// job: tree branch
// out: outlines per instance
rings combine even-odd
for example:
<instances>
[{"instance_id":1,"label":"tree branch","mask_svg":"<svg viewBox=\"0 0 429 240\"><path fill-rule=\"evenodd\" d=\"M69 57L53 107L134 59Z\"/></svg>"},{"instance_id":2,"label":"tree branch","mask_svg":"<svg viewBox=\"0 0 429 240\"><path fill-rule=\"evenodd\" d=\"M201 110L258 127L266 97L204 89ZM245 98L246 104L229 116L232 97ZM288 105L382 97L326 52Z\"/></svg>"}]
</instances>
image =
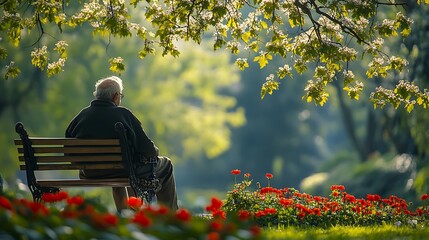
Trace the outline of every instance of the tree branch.
<instances>
[{"instance_id":1,"label":"tree branch","mask_svg":"<svg viewBox=\"0 0 429 240\"><path fill-rule=\"evenodd\" d=\"M367 45L371 45L359 36L354 29L349 27L345 25L337 19L333 17L325 12L323 12L315 2L315 0L309 0L310 4L313 5L314 8L316 12L317 13L327 18L331 21L339 25L344 32L349 34L353 36L360 42L362 42ZM295 0L297 1L299 0Z\"/></svg>"},{"instance_id":2,"label":"tree branch","mask_svg":"<svg viewBox=\"0 0 429 240\"><path fill-rule=\"evenodd\" d=\"M322 43L322 39L319 28L320 28L320 24L313 18L311 11L308 7L301 3L300 2L299 0L295 0L294 5L301 9L303 13L307 15L312 23L316 33L316 35L320 42Z\"/></svg>"},{"instance_id":3,"label":"tree branch","mask_svg":"<svg viewBox=\"0 0 429 240\"><path fill-rule=\"evenodd\" d=\"M384 2L378 2L375 4L380 5L395 6L408 6L408 3L404 2L400 3Z\"/></svg>"},{"instance_id":4,"label":"tree branch","mask_svg":"<svg viewBox=\"0 0 429 240\"><path fill-rule=\"evenodd\" d=\"M37 22L39 26L39 28L41 32L38 38L31 46L33 46L37 44L41 39L43 36L45 32L44 31L43 25L40 19L40 15L38 13L37 16Z\"/></svg>"},{"instance_id":5,"label":"tree branch","mask_svg":"<svg viewBox=\"0 0 429 240\"><path fill-rule=\"evenodd\" d=\"M192 4L191 4L189 13L187 15L187 25L186 32L188 38L190 34L190 20L193 10L193 9L195 5L195 1L192 1Z\"/></svg>"}]
</instances>

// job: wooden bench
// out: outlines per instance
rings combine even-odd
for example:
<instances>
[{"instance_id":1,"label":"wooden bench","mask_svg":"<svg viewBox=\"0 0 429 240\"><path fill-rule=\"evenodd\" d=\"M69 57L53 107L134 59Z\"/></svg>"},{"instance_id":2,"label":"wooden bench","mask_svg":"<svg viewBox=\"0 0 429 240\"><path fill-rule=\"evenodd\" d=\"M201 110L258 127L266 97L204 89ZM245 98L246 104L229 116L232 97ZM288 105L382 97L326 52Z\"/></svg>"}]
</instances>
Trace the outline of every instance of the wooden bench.
<instances>
[{"instance_id":1,"label":"wooden bench","mask_svg":"<svg viewBox=\"0 0 429 240\"><path fill-rule=\"evenodd\" d=\"M87 139L65 138L29 137L22 123L18 122L15 127L16 132L20 135L20 139L14 140L19 154L20 169L26 171L27 183L35 201L41 201L42 194L48 192L54 193L65 187L126 187L131 186L137 196L149 203L151 202L157 190L159 190L160 184L153 171L156 161L147 161L146 163L152 165L152 173L150 177L145 179L137 178L134 172L134 164L131 160L124 127L122 123L118 122L114 126L120 137L119 139ZM86 179L79 179L76 172L76 178L70 179L64 179L60 178L52 179L41 179L37 178L36 171L49 171L80 170L95 169L106 170L123 169L126 161L130 167L129 170L129 178Z\"/></svg>"}]
</instances>

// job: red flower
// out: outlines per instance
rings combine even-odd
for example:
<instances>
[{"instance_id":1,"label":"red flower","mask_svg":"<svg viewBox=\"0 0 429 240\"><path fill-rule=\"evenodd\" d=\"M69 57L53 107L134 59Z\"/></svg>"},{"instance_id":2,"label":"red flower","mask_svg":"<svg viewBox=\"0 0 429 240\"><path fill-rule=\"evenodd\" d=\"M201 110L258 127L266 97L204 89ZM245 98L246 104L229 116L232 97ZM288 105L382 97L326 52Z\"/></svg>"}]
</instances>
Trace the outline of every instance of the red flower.
<instances>
[{"instance_id":1,"label":"red flower","mask_svg":"<svg viewBox=\"0 0 429 240\"><path fill-rule=\"evenodd\" d=\"M338 202L327 202L326 205L327 208L332 211L335 212L339 210Z\"/></svg>"},{"instance_id":2,"label":"red flower","mask_svg":"<svg viewBox=\"0 0 429 240\"><path fill-rule=\"evenodd\" d=\"M137 224L141 226L142 227L147 227L151 225L152 221L152 220L145 215L143 211L139 211L134 215L133 219L131 219L132 222Z\"/></svg>"},{"instance_id":3,"label":"red flower","mask_svg":"<svg viewBox=\"0 0 429 240\"><path fill-rule=\"evenodd\" d=\"M422 202L423 201L429 199L429 195L427 194L423 194L421 197Z\"/></svg>"},{"instance_id":4,"label":"red flower","mask_svg":"<svg viewBox=\"0 0 429 240\"><path fill-rule=\"evenodd\" d=\"M345 191L345 187L342 185L332 185L331 187L331 191L337 190L340 191Z\"/></svg>"},{"instance_id":5,"label":"red flower","mask_svg":"<svg viewBox=\"0 0 429 240\"><path fill-rule=\"evenodd\" d=\"M110 213L105 213L103 214L94 214L91 216L92 218L93 223L98 227L101 228L105 228L113 226L116 226L118 222L118 217Z\"/></svg>"},{"instance_id":6,"label":"red flower","mask_svg":"<svg viewBox=\"0 0 429 240\"><path fill-rule=\"evenodd\" d=\"M300 212L305 214L309 214L313 213L313 211L305 206L301 204L296 204L295 206Z\"/></svg>"},{"instance_id":7,"label":"red flower","mask_svg":"<svg viewBox=\"0 0 429 240\"><path fill-rule=\"evenodd\" d=\"M259 226L255 225L251 227L250 227L249 231L251 232L253 236L259 236L261 232L261 230Z\"/></svg>"},{"instance_id":8,"label":"red flower","mask_svg":"<svg viewBox=\"0 0 429 240\"><path fill-rule=\"evenodd\" d=\"M241 170L237 169L235 169L231 171L231 174L235 175L239 175L241 172Z\"/></svg>"},{"instance_id":9,"label":"red flower","mask_svg":"<svg viewBox=\"0 0 429 240\"><path fill-rule=\"evenodd\" d=\"M314 195L313 200L317 202L321 202L322 201L322 197L320 196L315 196ZM311 196L310 197L311 199Z\"/></svg>"},{"instance_id":10,"label":"red flower","mask_svg":"<svg viewBox=\"0 0 429 240\"><path fill-rule=\"evenodd\" d=\"M268 194L273 193L279 195L283 195L283 193L281 192L282 191L272 187L263 187L265 188L261 188L260 193L261 194Z\"/></svg>"},{"instance_id":11,"label":"red flower","mask_svg":"<svg viewBox=\"0 0 429 240\"><path fill-rule=\"evenodd\" d=\"M345 201L351 202L353 202L351 203L356 202L356 200L355 196L348 194L346 194L345 197Z\"/></svg>"},{"instance_id":12,"label":"red flower","mask_svg":"<svg viewBox=\"0 0 429 240\"><path fill-rule=\"evenodd\" d=\"M257 211L259 212L256 212L255 216L259 218L260 217L262 217L266 215L265 211L261 210Z\"/></svg>"},{"instance_id":13,"label":"red flower","mask_svg":"<svg viewBox=\"0 0 429 240\"><path fill-rule=\"evenodd\" d=\"M143 203L143 202L140 198L134 197L133 196L127 199L127 204L130 208L137 209L141 207Z\"/></svg>"},{"instance_id":14,"label":"red flower","mask_svg":"<svg viewBox=\"0 0 429 240\"><path fill-rule=\"evenodd\" d=\"M251 217L250 213L246 210L240 210L238 213L238 219L242 221L250 219L250 215Z\"/></svg>"},{"instance_id":15,"label":"red flower","mask_svg":"<svg viewBox=\"0 0 429 240\"><path fill-rule=\"evenodd\" d=\"M266 208L264 211L265 214L267 215L272 214L273 215L277 213L277 210L274 208Z\"/></svg>"},{"instance_id":16,"label":"red flower","mask_svg":"<svg viewBox=\"0 0 429 240\"><path fill-rule=\"evenodd\" d=\"M178 211L177 209L176 215L175 215L177 219L179 219L181 221L186 222L192 219L190 218L192 217L188 210L184 209L179 209Z\"/></svg>"},{"instance_id":17,"label":"red flower","mask_svg":"<svg viewBox=\"0 0 429 240\"><path fill-rule=\"evenodd\" d=\"M168 213L169 212L169 208L165 206L161 205L160 205L156 212L161 215L164 215Z\"/></svg>"},{"instance_id":18,"label":"red flower","mask_svg":"<svg viewBox=\"0 0 429 240\"><path fill-rule=\"evenodd\" d=\"M293 202L293 200L291 199L281 198L279 201L279 202L282 206L286 207L290 206Z\"/></svg>"},{"instance_id":19,"label":"red flower","mask_svg":"<svg viewBox=\"0 0 429 240\"><path fill-rule=\"evenodd\" d=\"M79 196L74 196L72 197L67 199L67 204L70 205L75 205L79 206L83 204L84 202L84 201L83 197Z\"/></svg>"},{"instance_id":20,"label":"red flower","mask_svg":"<svg viewBox=\"0 0 429 240\"><path fill-rule=\"evenodd\" d=\"M94 206L90 205L86 205L88 206L85 206L84 213L86 215L91 215L95 213L95 209Z\"/></svg>"},{"instance_id":21,"label":"red flower","mask_svg":"<svg viewBox=\"0 0 429 240\"><path fill-rule=\"evenodd\" d=\"M370 201L381 201L381 197L380 196L376 194L372 195L373 194L367 194L367 200Z\"/></svg>"},{"instance_id":22,"label":"red flower","mask_svg":"<svg viewBox=\"0 0 429 240\"><path fill-rule=\"evenodd\" d=\"M0 207L10 210L12 210L12 205L10 201L8 201L10 200L2 196L0 196Z\"/></svg>"},{"instance_id":23,"label":"red flower","mask_svg":"<svg viewBox=\"0 0 429 240\"><path fill-rule=\"evenodd\" d=\"M49 209L44 205L40 203L36 202L27 202L27 205L29 209L34 213L32 214L39 214L45 216L47 216L49 213Z\"/></svg>"},{"instance_id":24,"label":"red flower","mask_svg":"<svg viewBox=\"0 0 429 240\"><path fill-rule=\"evenodd\" d=\"M244 176L246 178L248 178L252 175L249 173L245 173Z\"/></svg>"},{"instance_id":25,"label":"red flower","mask_svg":"<svg viewBox=\"0 0 429 240\"><path fill-rule=\"evenodd\" d=\"M102 217L103 221L107 224L106 225L114 226L118 224L118 220L117 216L114 215L110 213L105 213L107 214L103 214Z\"/></svg>"},{"instance_id":26,"label":"red flower","mask_svg":"<svg viewBox=\"0 0 429 240\"><path fill-rule=\"evenodd\" d=\"M211 205L207 206L206 205L206 210L209 211L213 212L214 211L218 210L222 207L223 203L223 202L215 197L212 197L211 201Z\"/></svg>"},{"instance_id":27,"label":"red flower","mask_svg":"<svg viewBox=\"0 0 429 240\"><path fill-rule=\"evenodd\" d=\"M273 174L269 173L265 173L267 174L265 175L267 179L272 179L273 178Z\"/></svg>"},{"instance_id":28,"label":"red flower","mask_svg":"<svg viewBox=\"0 0 429 240\"><path fill-rule=\"evenodd\" d=\"M58 201L62 201L66 199L68 199L69 196L67 192L63 191L61 191L57 193Z\"/></svg>"},{"instance_id":29,"label":"red flower","mask_svg":"<svg viewBox=\"0 0 429 240\"><path fill-rule=\"evenodd\" d=\"M213 218L226 219L226 213L223 211L219 209L219 210L214 211L212 212Z\"/></svg>"},{"instance_id":30,"label":"red flower","mask_svg":"<svg viewBox=\"0 0 429 240\"><path fill-rule=\"evenodd\" d=\"M65 218L70 218L74 219L78 217L79 215L77 211L69 210L64 210L61 212L61 216Z\"/></svg>"},{"instance_id":31,"label":"red flower","mask_svg":"<svg viewBox=\"0 0 429 240\"><path fill-rule=\"evenodd\" d=\"M321 216L321 212L320 208L313 208L313 213L316 215Z\"/></svg>"},{"instance_id":32,"label":"red flower","mask_svg":"<svg viewBox=\"0 0 429 240\"><path fill-rule=\"evenodd\" d=\"M210 228L214 231L218 231L222 230L223 226L223 223L219 221L215 221L210 223Z\"/></svg>"},{"instance_id":33,"label":"red flower","mask_svg":"<svg viewBox=\"0 0 429 240\"><path fill-rule=\"evenodd\" d=\"M48 193L50 192L43 193L41 197L44 202L56 202L64 200L68 198L68 193L63 191L59 191L61 192L52 193Z\"/></svg>"},{"instance_id":34,"label":"red flower","mask_svg":"<svg viewBox=\"0 0 429 240\"><path fill-rule=\"evenodd\" d=\"M220 240L221 238L219 233L217 232L211 232L207 235L207 239L210 240Z\"/></svg>"},{"instance_id":35,"label":"red flower","mask_svg":"<svg viewBox=\"0 0 429 240\"><path fill-rule=\"evenodd\" d=\"M50 202L56 202L58 201L57 194L55 193L45 192L47 193L43 193L41 197L42 200L47 203Z\"/></svg>"}]
</instances>

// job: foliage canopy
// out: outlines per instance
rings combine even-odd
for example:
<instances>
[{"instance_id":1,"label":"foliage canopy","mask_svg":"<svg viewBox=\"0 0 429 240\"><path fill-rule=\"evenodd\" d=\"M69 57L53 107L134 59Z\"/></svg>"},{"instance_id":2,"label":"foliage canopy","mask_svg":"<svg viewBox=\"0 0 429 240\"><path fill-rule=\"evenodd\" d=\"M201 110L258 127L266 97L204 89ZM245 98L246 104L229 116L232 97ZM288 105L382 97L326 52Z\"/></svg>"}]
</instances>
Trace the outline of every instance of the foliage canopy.
<instances>
[{"instance_id":1,"label":"foliage canopy","mask_svg":"<svg viewBox=\"0 0 429 240\"><path fill-rule=\"evenodd\" d=\"M50 47L43 40L49 37L56 38L47 30L47 25L56 25L59 32L72 31L83 26L90 26L94 34L119 37L138 37L142 44L137 54L141 59L160 50L163 55L179 56L180 52L177 47L179 40L193 41L199 44L212 32L214 50L225 48L238 56L235 62L240 69L248 68L250 61L256 62L262 68L268 67L275 56L284 60L285 64L268 75L261 89L261 98L278 89L281 79L308 71L314 76L308 80L303 99L321 106L330 98L326 87L336 81L342 81L343 89L351 99L359 99L365 84L357 78L349 66L364 60L368 62L366 73L367 78L380 77L385 78L403 70L408 63L405 59L385 52L385 40L392 37L407 37L410 33L413 21L406 14L406 6L415 2L388 0L365 0L361 1L337 0L188 0L160 0L132 1L117 0L65 1L43 0L33 1L7 0L1 2L1 22L0 33L3 40L18 46L23 38L34 38L34 49L31 53L32 64L36 67L45 70L48 76L61 72L67 58L67 42L60 39ZM413 82L401 79L394 89L387 89L381 85L377 87L370 97L375 107L382 107L389 103L396 108L402 105L410 112L416 104L429 108L429 93L427 89L421 89ZM14 54L0 46L0 56L6 69L1 73L5 79L17 77L20 73L20 69L14 62ZM121 56L110 58L111 71L120 73L126 69ZM144 13L142 21L134 21L134 14L139 11ZM429 4L428 0L417 0L418 4ZM391 14L380 16L386 8ZM242 57L245 51L248 57Z\"/></svg>"}]
</instances>

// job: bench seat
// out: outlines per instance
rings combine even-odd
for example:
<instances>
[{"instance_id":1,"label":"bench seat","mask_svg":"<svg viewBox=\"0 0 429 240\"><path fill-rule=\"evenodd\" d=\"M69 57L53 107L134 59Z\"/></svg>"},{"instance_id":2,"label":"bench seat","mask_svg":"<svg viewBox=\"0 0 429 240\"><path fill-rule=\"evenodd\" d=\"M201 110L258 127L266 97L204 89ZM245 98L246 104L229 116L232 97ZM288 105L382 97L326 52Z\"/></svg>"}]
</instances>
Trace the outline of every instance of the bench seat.
<instances>
[{"instance_id":1,"label":"bench seat","mask_svg":"<svg viewBox=\"0 0 429 240\"><path fill-rule=\"evenodd\" d=\"M40 186L49 187L55 187L59 188L68 187L80 187L78 186L87 187L100 187L104 186L119 187L125 187L130 186L130 182L128 178L110 178L108 179L48 179L38 180L37 182Z\"/></svg>"}]
</instances>

